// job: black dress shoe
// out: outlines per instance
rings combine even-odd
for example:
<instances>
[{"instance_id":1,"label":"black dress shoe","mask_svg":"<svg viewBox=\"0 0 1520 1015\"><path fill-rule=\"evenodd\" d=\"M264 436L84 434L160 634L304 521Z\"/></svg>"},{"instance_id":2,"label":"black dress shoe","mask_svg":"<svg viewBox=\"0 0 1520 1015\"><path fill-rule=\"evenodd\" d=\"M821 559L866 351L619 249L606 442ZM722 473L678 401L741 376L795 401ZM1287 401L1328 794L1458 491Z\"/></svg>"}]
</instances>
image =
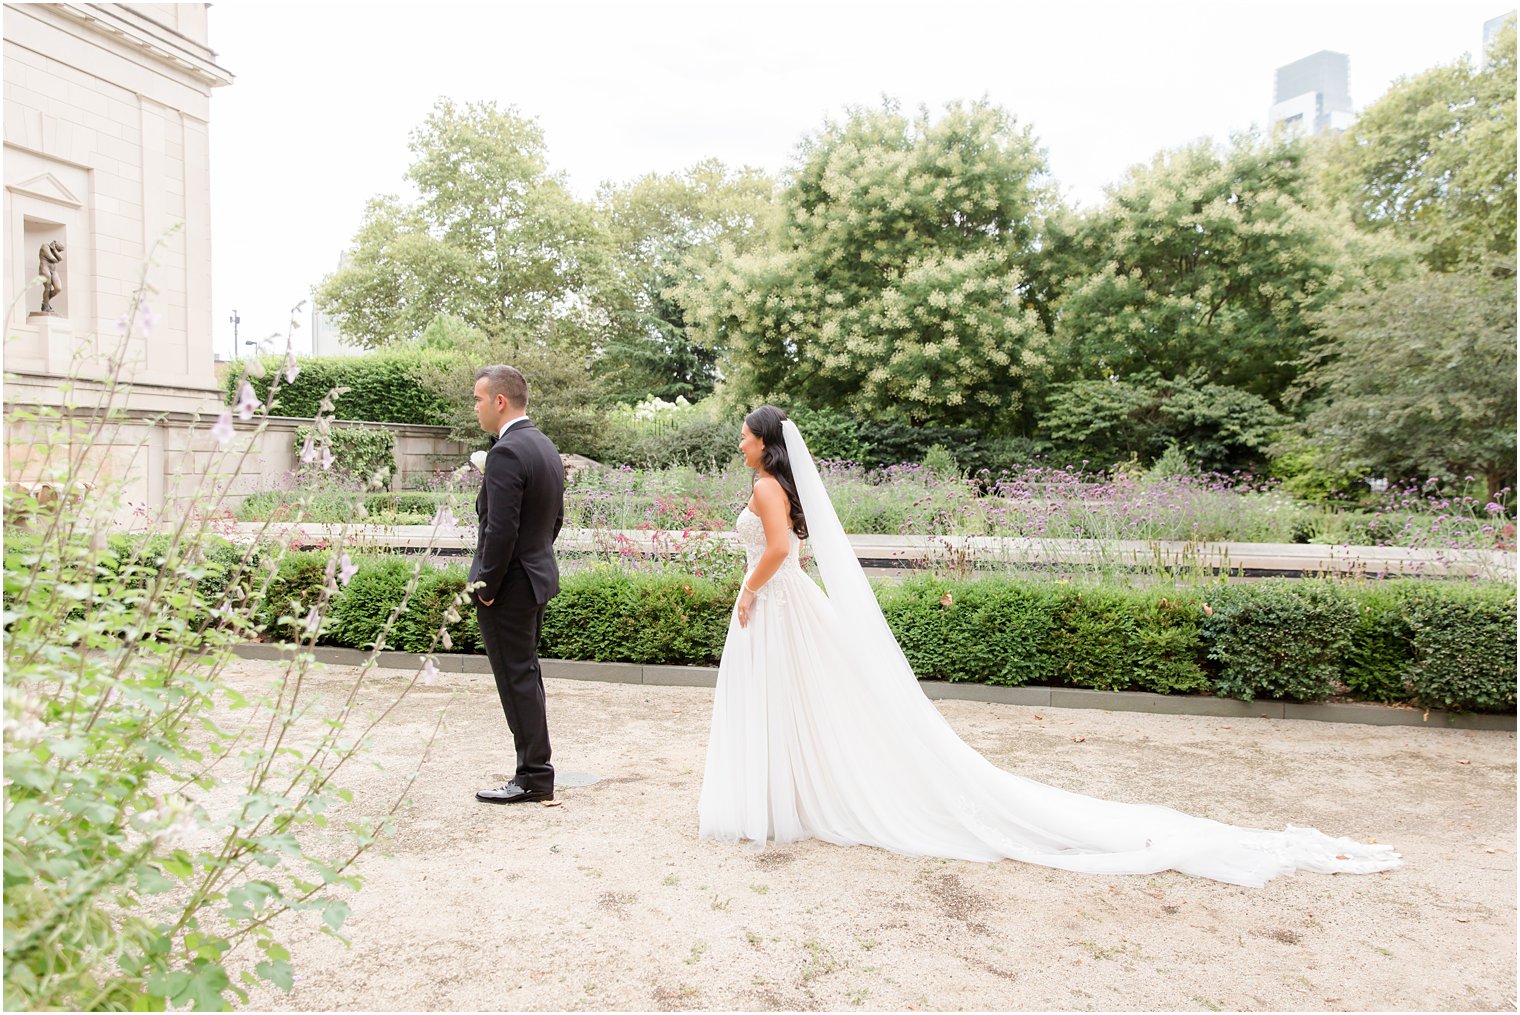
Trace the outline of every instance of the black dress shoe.
<instances>
[{"instance_id":1,"label":"black dress shoe","mask_svg":"<svg viewBox=\"0 0 1520 1015\"><path fill-rule=\"evenodd\" d=\"M497 789L478 790L475 795L478 800L491 803L522 803L540 801L552 801L554 797L553 790L526 790L512 781Z\"/></svg>"}]
</instances>

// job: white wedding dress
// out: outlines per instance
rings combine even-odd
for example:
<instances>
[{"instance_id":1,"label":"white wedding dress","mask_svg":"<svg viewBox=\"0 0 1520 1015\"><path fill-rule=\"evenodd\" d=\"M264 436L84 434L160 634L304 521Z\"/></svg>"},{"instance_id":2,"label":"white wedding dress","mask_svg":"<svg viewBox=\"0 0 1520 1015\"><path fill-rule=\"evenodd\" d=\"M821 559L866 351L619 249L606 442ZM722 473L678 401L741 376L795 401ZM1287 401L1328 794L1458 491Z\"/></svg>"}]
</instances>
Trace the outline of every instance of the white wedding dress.
<instances>
[{"instance_id":1,"label":"white wedding dress","mask_svg":"<svg viewBox=\"0 0 1520 1015\"><path fill-rule=\"evenodd\" d=\"M798 430L787 420L782 426L813 549L828 595L801 568L795 533L781 569L759 590L747 628L732 619L721 659L699 812L701 836L727 841L788 842L812 837L840 845L869 844L907 855L990 861L1006 858L1086 873L1145 874L1169 869L1250 887L1299 869L1327 873L1369 873L1399 866L1399 856L1390 846L1366 844L1291 825L1281 832L1235 827L1161 806L1105 801L1051 787L997 768L960 739L923 693L879 610ZM746 508L736 524L752 572L767 544L761 520Z\"/></svg>"}]
</instances>

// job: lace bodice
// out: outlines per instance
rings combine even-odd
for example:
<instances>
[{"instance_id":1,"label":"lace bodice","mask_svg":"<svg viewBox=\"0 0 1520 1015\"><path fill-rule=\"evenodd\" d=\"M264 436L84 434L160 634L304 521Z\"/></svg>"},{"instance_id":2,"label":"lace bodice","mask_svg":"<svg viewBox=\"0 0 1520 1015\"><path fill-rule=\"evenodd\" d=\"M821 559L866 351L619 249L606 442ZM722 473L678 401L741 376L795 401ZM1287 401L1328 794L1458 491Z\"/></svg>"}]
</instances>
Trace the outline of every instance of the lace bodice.
<instances>
[{"instance_id":1,"label":"lace bodice","mask_svg":"<svg viewBox=\"0 0 1520 1015\"><path fill-rule=\"evenodd\" d=\"M752 571L757 565L767 546L767 541L762 520L746 506L741 512L735 524L735 529L745 549L747 561L746 565L747 571ZM801 574L800 553L800 542L795 534L789 531L789 551L776 576L793 571Z\"/></svg>"}]
</instances>

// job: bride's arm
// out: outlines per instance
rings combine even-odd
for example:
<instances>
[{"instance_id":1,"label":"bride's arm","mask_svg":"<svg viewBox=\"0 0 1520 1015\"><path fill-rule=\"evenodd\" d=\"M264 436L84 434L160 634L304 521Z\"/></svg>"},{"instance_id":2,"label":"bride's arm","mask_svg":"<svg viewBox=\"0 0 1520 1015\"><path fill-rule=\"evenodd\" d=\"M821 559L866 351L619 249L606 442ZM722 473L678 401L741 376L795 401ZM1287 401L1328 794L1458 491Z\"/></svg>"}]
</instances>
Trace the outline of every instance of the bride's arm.
<instances>
[{"instance_id":1,"label":"bride's arm","mask_svg":"<svg viewBox=\"0 0 1520 1015\"><path fill-rule=\"evenodd\" d=\"M754 498L766 537L766 548L755 568L746 578L738 602L741 624L747 624L748 614L757 593L775 574L789 553L790 508L788 497L777 481L769 477L763 477L755 484Z\"/></svg>"}]
</instances>

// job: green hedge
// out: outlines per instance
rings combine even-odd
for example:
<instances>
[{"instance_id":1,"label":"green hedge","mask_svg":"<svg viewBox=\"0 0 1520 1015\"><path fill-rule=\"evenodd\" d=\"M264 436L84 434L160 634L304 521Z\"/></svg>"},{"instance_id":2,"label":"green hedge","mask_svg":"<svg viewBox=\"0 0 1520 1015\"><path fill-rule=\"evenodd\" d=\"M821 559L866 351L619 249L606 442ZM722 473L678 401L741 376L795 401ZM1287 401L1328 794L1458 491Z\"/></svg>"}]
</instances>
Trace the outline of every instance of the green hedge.
<instances>
[{"instance_id":1,"label":"green hedge","mask_svg":"<svg viewBox=\"0 0 1520 1015\"><path fill-rule=\"evenodd\" d=\"M1511 712L1516 704L1516 598L1513 586L1401 580L1363 583L1279 579L1179 590L1104 588L1004 577L963 581L917 576L876 589L884 613L910 663L921 677L1014 686L1030 684L1309 701L1335 696L1463 711ZM713 664L721 654L738 583L669 573L630 573L612 566L568 574L546 614L541 651L547 657L656 664ZM418 564L404 557L358 557L359 571L330 603L319 641L324 644L368 649L397 605ZM287 639L320 595L331 554L299 551L283 556L255 613L269 640ZM411 602L392 628L386 647L408 652L427 652L466 579L466 564L423 565ZM120 575L119 588L129 598L163 562L163 540L139 542L113 536L106 567ZM218 600L243 550L222 541L196 562L199 594L207 604ZM479 634L472 608L446 627L457 651L479 651ZM7 574L25 567L25 538L6 543ZM252 585L262 584L267 572L256 566Z\"/></svg>"},{"instance_id":2,"label":"green hedge","mask_svg":"<svg viewBox=\"0 0 1520 1015\"><path fill-rule=\"evenodd\" d=\"M383 468L387 479L396 473L396 436L393 431L381 428L357 426L331 426L327 435L327 441L334 459L333 465L344 473L366 481ZM293 444L298 463L297 471L306 474L316 474L322 472L320 462L301 463L299 459L308 437L316 441L320 436L316 426L298 426L293 433Z\"/></svg>"},{"instance_id":3,"label":"green hedge","mask_svg":"<svg viewBox=\"0 0 1520 1015\"><path fill-rule=\"evenodd\" d=\"M288 383L281 372L281 357L264 357L261 361L265 378L249 378L259 399L265 400L277 374L281 383L272 412L282 416L308 418L318 415L321 402L335 387L349 388L336 401L336 418L343 420L440 425L450 424L450 405L425 388L420 381L424 365L447 366L454 354L441 350L405 346L374 351L361 356L337 356L300 358L298 376ZM244 375L235 370L228 373L224 386L229 403L234 399Z\"/></svg>"}]
</instances>

